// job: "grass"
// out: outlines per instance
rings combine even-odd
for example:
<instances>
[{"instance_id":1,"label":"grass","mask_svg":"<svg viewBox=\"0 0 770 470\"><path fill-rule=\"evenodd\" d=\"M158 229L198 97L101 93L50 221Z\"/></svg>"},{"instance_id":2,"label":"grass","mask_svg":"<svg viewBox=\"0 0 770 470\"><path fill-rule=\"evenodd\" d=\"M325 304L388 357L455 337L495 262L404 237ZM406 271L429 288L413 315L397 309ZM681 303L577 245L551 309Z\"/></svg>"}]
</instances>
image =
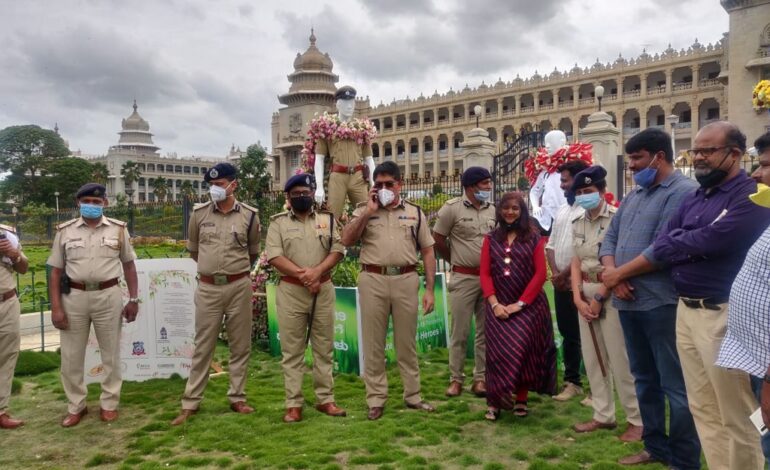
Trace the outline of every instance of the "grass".
<instances>
[{"instance_id":1,"label":"grass","mask_svg":"<svg viewBox=\"0 0 770 470\"><path fill-rule=\"evenodd\" d=\"M65 430L57 424L67 409L57 370L19 378L24 388L10 400L12 414L28 422L21 430L0 433L0 468L118 468L122 469L197 468L249 469L254 468L383 469L422 468L527 469L619 469L617 458L642 450L640 443L624 444L616 438L624 429L579 435L570 430L571 424L591 418L591 410L580 405L577 399L564 404L534 394L530 398L531 415L520 419L506 412L496 424L482 420L486 402L467 393L448 401L443 394L448 379L446 350L434 350L421 357L423 397L438 406L438 413L428 414L406 409L401 400L401 384L397 368L389 367L390 397L382 420L367 422L363 382L358 376L342 375L335 377L335 400L348 410L348 418L330 418L315 411L310 376L306 375L304 391L307 402L303 422L288 425L281 422L284 410L283 382L279 360L257 351L252 356L247 387L249 403L257 409L253 415L238 415L229 411L226 396L229 381L226 375L211 378L200 412L184 425L173 429L169 423L178 413L185 380L180 378L139 383L124 382L119 421L109 424L98 421L98 386L89 386L89 414L79 426ZM227 359L226 347L217 348L218 360ZM663 469L658 465L638 466L642 470ZM617 421L623 422L620 409Z\"/></svg>"}]
</instances>

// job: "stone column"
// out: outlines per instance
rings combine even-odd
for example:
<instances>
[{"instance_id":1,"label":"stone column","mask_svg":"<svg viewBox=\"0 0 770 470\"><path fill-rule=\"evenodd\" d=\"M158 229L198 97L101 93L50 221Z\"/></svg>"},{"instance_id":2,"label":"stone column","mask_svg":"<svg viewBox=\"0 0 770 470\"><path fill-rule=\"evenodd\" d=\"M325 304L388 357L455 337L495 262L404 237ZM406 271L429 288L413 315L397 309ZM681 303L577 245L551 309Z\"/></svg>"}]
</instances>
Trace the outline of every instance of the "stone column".
<instances>
[{"instance_id":1,"label":"stone column","mask_svg":"<svg viewBox=\"0 0 770 470\"><path fill-rule=\"evenodd\" d=\"M422 136L418 138L418 177L421 178L424 176L425 163L424 150L424 139Z\"/></svg>"},{"instance_id":2,"label":"stone column","mask_svg":"<svg viewBox=\"0 0 770 470\"><path fill-rule=\"evenodd\" d=\"M572 87L573 95L572 94L573 101L573 108L578 108L579 96L579 86L574 86ZM577 128L577 122L579 121L575 121L575 128Z\"/></svg>"},{"instance_id":3,"label":"stone column","mask_svg":"<svg viewBox=\"0 0 770 470\"><path fill-rule=\"evenodd\" d=\"M521 96L522 95L518 94L515 97L515 105L514 114L515 116L519 116L521 109Z\"/></svg>"},{"instance_id":4,"label":"stone column","mask_svg":"<svg viewBox=\"0 0 770 470\"><path fill-rule=\"evenodd\" d=\"M666 77L666 93L670 95L673 91L673 85L672 80L673 70L671 69L666 69L665 73Z\"/></svg>"},{"instance_id":5,"label":"stone column","mask_svg":"<svg viewBox=\"0 0 770 470\"><path fill-rule=\"evenodd\" d=\"M618 195L619 184L623 184L622 180L618 180L617 172L618 174L617 155L622 153L620 137L620 130L612 124L612 117L608 114L604 112L597 112L590 115L588 119L588 125L581 130L582 134L582 141L593 144L593 157L594 163L603 166L607 171L607 176L608 190Z\"/></svg>"},{"instance_id":6,"label":"stone column","mask_svg":"<svg viewBox=\"0 0 770 470\"><path fill-rule=\"evenodd\" d=\"M464 169L473 166L480 166L492 170L493 158L496 152L496 144L489 139L489 133L485 130L480 128L476 128L464 133L464 140L460 145L460 158L464 158Z\"/></svg>"},{"instance_id":7,"label":"stone column","mask_svg":"<svg viewBox=\"0 0 770 470\"><path fill-rule=\"evenodd\" d=\"M696 134L699 129L699 108L697 99L693 99L690 103L691 111L691 127L690 131L691 133L691 137L690 148L694 147L694 139Z\"/></svg>"},{"instance_id":8,"label":"stone column","mask_svg":"<svg viewBox=\"0 0 770 470\"><path fill-rule=\"evenodd\" d=\"M640 96L642 98L646 98L647 94L647 87L648 87L647 83L648 73L642 73L644 74L640 74L640 81L641 85Z\"/></svg>"},{"instance_id":9,"label":"stone column","mask_svg":"<svg viewBox=\"0 0 770 470\"><path fill-rule=\"evenodd\" d=\"M440 174L440 162L439 147L440 149L439 142L439 134L435 132L432 137L433 141L433 165L432 176L437 178Z\"/></svg>"}]
</instances>

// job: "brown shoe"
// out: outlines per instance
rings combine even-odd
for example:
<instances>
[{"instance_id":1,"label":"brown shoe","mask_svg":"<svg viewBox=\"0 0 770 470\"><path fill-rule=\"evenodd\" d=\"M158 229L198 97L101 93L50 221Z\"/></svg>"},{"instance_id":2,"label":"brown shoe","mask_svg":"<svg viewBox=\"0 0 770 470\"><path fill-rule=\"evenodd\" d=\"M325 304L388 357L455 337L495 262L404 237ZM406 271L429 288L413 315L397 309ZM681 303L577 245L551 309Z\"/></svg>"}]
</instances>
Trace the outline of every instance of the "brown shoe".
<instances>
[{"instance_id":1,"label":"brown shoe","mask_svg":"<svg viewBox=\"0 0 770 470\"><path fill-rule=\"evenodd\" d=\"M435 407L432 405L424 401L421 401L415 404L405 403L407 408L419 410L429 412L435 412Z\"/></svg>"},{"instance_id":2,"label":"brown shoe","mask_svg":"<svg viewBox=\"0 0 770 470\"><path fill-rule=\"evenodd\" d=\"M567 382L564 387L562 391L558 394L552 397L555 401L567 401L575 397L583 394L583 388L571 382Z\"/></svg>"},{"instance_id":3,"label":"brown shoe","mask_svg":"<svg viewBox=\"0 0 770 470\"><path fill-rule=\"evenodd\" d=\"M663 462L660 460L655 458L645 450L642 450L641 452L619 459L618 463L622 465L636 465L650 463Z\"/></svg>"},{"instance_id":4,"label":"brown shoe","mask_svg":"<svg viewBox=\"0 0 770 470\"><path fill-rule=\"evenodd\" d=\"M287 409L283 419L284 422L289 423L298 422L302 420L302 407L291 407Z\"/></svg>"},{"instance_id":5,"label":"brown shoe","mask_svg":"<svg viewBox=\"0 0 770 470\"><path fill-rule=\"evenodd\" d=\"M462 383L455 381L451 381L449 387L446 389L445 394L448 397L455 397L461 395L462 391Z\"/></svg>"},{"instance_id":6,"label":"brown shoe","mask_svg":"<svg viewBox=\"0 0 770 470\"><path fill-rule=\"evenodd\" d=\"M320 412L325 414L329 416L338 417L345 417L347 412L343 409L337 406L335 402L328 402L330 403L319 404L314 407Z\"/></svg>"},{"instance_id":7,"label":"brown shoe","mask_svg":"<svg viewBox=\"0 0 770 470\"><path fill-rule=\"evenodd\" d=\"M475 381L472 386L471 388L471 392L478 397L486 397L486 391L487 393L485 382L483 381Z\"/></svg>"},{"instance_id":8,"label":"brown shoe","mask_svg":"<svg viewBox=\"0 0 770 470\"><path fill-rule=\"evenodd\" d=\"M108 410L100 409L100 417L101 421L106 422L112 422L118 419L118 411L116 410Z\"/></svg>"},{"instance_id":9,"label":"brown shoe","mask_svg":"<svg viewBox=\"0 0 770 470\"><path fill-rule=\"evenodd\" d=\"M593 432L600 429L615 429L618 425L615 423L602 423L592 419L593 420L583 423L578 423L573 426L574 430L579 433L588 433Z\"/></svg>"},{"instance_id":10,"label":"brown shoe","mask_svg":"<svg viewBox=\"0 0 770 470\"><path fill-rule=\"evenodd\" d=\"M11 418L7 413L0 414L0 429L15 429L24 425L24 421L16 419Z\"/></svg>"},{"instance_id":11,"label":"brown shoe","mask_svg":"<svg viewBox=\"0 0 770 470\"><path fill-rule=\"evenodd\" d=\"M87 408L85 408L79 412L75 414L67 414L61 423L61 426L66 428L76 426L87 413Z\"/></svg>"},{"instance_id":12,"label":"brown shoe","mask_svg":"<svg viewBox=\"0 0 770 470\"><path fill-rule=\"evenodd\" d=\"M196 409L182 409L181 413L171 422L171 426L177 426L182 424L186 422L188 418L197 413L199 411Z\"/></svg>"},{"instance_id":13,"label":"brown shoe","mask_svg":"<svg viewBox=\"0 0 770 470\"><path fill-rule=\"evenodd\" d=\"M254 409L248 405L247 405L245 401L240 401L238 402L231 403L230 407L233 412L244 414L248 414L253 413Z\"/></svg>"},{"instance_id":14,"label":"brown shoe","mask_svg":"<svg viewBox=\"0 0 770 470\"><path fill-rule=\"evenodd\" d=\"M643 430L643 426L638 426L628 423L627 427L624 433L619 436L619 439L624 442L637 442L642 440Z\"/></svg>"},{"instance_id":15,"label":"brown shoe","mask_svg":"<svg viewBox=\"0 0 770 470\"><path fill-rule=\"evenodd\" d=\"M377 420L381 418L383 414L384 410L384 407L370 407L369 411L367 416L368 420Z\"/></svg>"}]
</instances>

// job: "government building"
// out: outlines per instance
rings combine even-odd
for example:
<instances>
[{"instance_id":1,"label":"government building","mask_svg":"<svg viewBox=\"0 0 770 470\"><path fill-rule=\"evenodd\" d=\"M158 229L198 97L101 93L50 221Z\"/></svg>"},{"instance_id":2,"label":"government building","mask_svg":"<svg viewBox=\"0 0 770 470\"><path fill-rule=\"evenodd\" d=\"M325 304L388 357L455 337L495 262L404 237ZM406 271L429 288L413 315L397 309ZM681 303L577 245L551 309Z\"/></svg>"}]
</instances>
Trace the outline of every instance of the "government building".
<instances>
[{"instance_id":1,"label":"government building","mask_svg":"<svg viewBox=\"0 0 770 470\"><path fill-rule=\"evenodd\" d=\"M770 78L770 0L722 0L721 4L729 15L729 32L716 44L702 44L696 40L686 48L676 49L670 46L664 51L652 54L644 51L636 58L618 57L606 63L599 60L587 67L575 65L572 69L509 79L440 93L371 106L368 97L356 100L356 116L367 116L379 130L372 147L375 161L395 160L409 179L457 175L462 171L461 146L465 132L477 126L486 130L502 152L505 142L526 131L562 129L572 141L578 139L590 115L597 110L596 86L602 85L604 92L601 101L602 110L611 116L623 142L641 130L651 127L664 128L675 136L676 152L690 148L696 132L706 124L721 119L730 120L740 126L751 141L770 128L770 115L753 111L751 104L752 89L759 80ZM295 59L288 92L278 97L282 108L273 114L271 132L274 183L281 184L298 169L308 124L317 113L334 112L334 96L339 78L333 71L332 58L318 49L316 35L311 31L309 48ZM477 116L473 110L478 105L481 111Z\"/></svg>"}]
</instances>

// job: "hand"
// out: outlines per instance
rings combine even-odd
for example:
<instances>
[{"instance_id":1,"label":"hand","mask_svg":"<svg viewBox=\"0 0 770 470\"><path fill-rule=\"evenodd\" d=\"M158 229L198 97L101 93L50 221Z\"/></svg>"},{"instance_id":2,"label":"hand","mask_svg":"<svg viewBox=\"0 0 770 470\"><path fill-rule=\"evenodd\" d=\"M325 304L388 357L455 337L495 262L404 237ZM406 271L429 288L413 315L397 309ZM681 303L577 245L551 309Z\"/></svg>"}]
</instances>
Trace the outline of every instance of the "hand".
<instances>
[{"instance_id":1,"label":"hand","mask_svg":"<svg viewBox=\"0 0 770 470\"><path fill-rule=\"evenodd\" d=\"M591 310L591 311L594 315L594 318L598 318L600 315L603 308L603 304L594 299L591 299L589 306Z\"/></svg>"},{"instance_id":2,"label":"hand","mask_svg":"<svg viewBox=\"0 0 770 470\"><path fill-rule=\"evenodd\" d=\"M319 281L322 273L320 271L317 267L309 267L305 268L300 268L298 278L306 287L315 283Z\"/></svg>"},{"instance_id":3,"label":"hand","mask_svg":"<svg viewBox=\"0 0 770 470\"><path fill-rule=\"evenodd\" d=\"M508 305L504 307L505 312L509 315L507 316L513 315L519 313L522 309L523 308L516 303L514 303Z\"/></svg>"},{"instance_id":4,"label":"hand","mask_svg":"<svg viewBox=\"0 0 770 470\"><path fill-rule=\"evenodd\" d=\"M12 243L7 239L2 239L0 242L0 255L6 256L12 259L14 259L19 256L20 253L18 249L13 247Z\"/></svg>"},{"instance_id":5,"label":"hand","mask_svg":"<svg viewBox=\"0 0 770 470\"><path fill-rule=\"evenodd\" d=\"M602 282L607 288L612 289L622 282L620 278L619 271L617 268L605 267L602 273Z\"/></svg>"},{"instance_id":6,"label":"hand","mask_svg":"<svg viewBox=\"0 0 770 470\"><path fill-rule=\"evenodd\" d=\"M493 309L493 314L498 318L502 320L508 319L509 315L505 308L502 304L497 304Z\"/></svg>"},{"instance_id":7,"label":"hand","mask_svg":"<svg viewBox=\"0 0 770 470\"><path fill-rule=\"evenodd\" d=\"M433 311L435 301L434 296L434 292L426 290L423 296L422 301L423 315L427 315Z\"/></svg>"},{"instance_id":8,"label":"hand","mask_svg":"<svg viewBox=\"0 0 770 470\"><path fill-rule=\"evenodd\" d=\"M367 205L366 207L368 215L373 215L379 208L378 190L373 187L369 192L368 196Z\"/></svg>"},{"instance_id":9,"label":"hand","mask_svg":"<svg viewBox=\"0 0 770 470\"><path fill-rule=\"evenodd\" d=\"M307 288L311 294L315 295L319 293L321 289L321 285L320 281L317 281L307 286Z\"/></svg>"},{"instance_id":10,"label":"hand","mask_svg":"<svg viewBox=\"0 0 770 470\"><path fill-rule=\"evenodd\" d=\"M128 302L124 307L122 311L122 315L128 324L129 323L134 322L138 314L138 303L134 302Z\"/></svg>"},{"instance_id":11,"label":"hand","mask_svg":"<svg viewBox=\"0 0 770 470\"><path fill-rule=\"evenodd\" d=\"M760 403L762 412L762 416L764 424L770 429L770 383L763 381L760 399Z\"/></svg>"},{"instance_id":12,"label":"hand","mask_svg":"<svg viewBox=\"0 0 770 470\"><path fill-rule=\"evenodd\" d=\"M66 314L63 309L59 307L60 308L52 308L51 317L52 322L55 327L60 330L67 330L69 326L68 321Z\"/></svg>"},{"instance_id":13,"label":"hand","mask_svg":"<svg viewBox=\"0 0 770 470\"><path fill-rule=\"evenodd\" d=\"M325 198L325 192L323 188L322 184L316 188L315 195L315 199L316 203L320 205L324 202Z\"/></svg>"},{"instance_id":14,"label":"hand","mask_svg":"<svg viewBox=\"0 0 770 470\"><path fill-rule=\"evenodd\" d=\"M588 303L582 300L574 302L580 316L587 322L591 322L595 318L590 306Z\"/></svg>"},{"instance_id":15,"label":"hand","mask_svg":"<svg viewBox=\"0 0 770 470\"><path fill-rule=\"evenodd\" d=\"M621 281L618 285L613 288L613 294L619 299L627 301L631 301L635 300L633 293L634 288L626 281Z\"/></svg>"},{"instance_id":16,"label":"hand","mask_svg":"<svg viewBox=\"0 0 770 470\"><path fill-rule=\"evenodd\" d=\"M552 277L552 283L555 289L561 291L568 291L571 289L570 280L570 270L559 271L555 276Z\"/></svg>"}]
</instances>

